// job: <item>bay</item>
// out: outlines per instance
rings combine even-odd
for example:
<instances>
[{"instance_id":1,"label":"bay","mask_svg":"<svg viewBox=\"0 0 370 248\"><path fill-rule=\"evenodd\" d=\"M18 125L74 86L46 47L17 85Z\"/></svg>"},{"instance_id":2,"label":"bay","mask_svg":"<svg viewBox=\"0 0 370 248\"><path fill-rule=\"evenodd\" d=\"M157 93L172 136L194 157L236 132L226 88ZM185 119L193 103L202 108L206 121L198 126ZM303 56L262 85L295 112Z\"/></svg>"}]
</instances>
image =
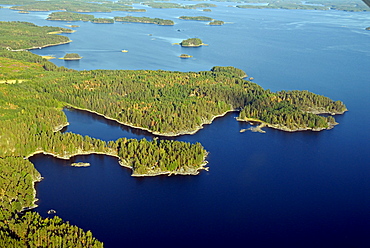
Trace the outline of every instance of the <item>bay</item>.
<instances>
[{"instance_id":1,"label":"bay","mask_svg":"<svg viewBox=\"0 0 370 248\"><path fill-rule=\"evenodd\" d=\"M209 171L203 171L197 176L187 176L143 178L132 178L130 170L119 166L116 158L100 155L78 156L69 161L38 155L30 158L45 179L37 185L39 207L35 210L47 218L49 209L56 209L58 216L91 232L108 247L120 247L124 245L187 246L235 245L241 243L247 247L369 247L370 219L370 159L369 150L370 132L367 126L369 122L370 32L365 30L370 24L370 14L336 11L269 10L249 10L226 7L234 3L214 3L219 6L204 14L201 10L156 9L146 8L148 12L131 14L175 20L175 26L166 27L146 24L96 24L77 22L77 32L68 35L73 43L32 51L37 54L63 56L68 52L76 52L85 58L79 61L50 60L58 65L80 70L101 69L144 69L186 71L208 70L215 65L233 66L245 70L258 84L273 91L299 89L325 95L335 100L342 100L350 111L336 118L340 124L329 131L287 133L270 129L264 134L248 132L238 133L249 124L236 122L234 112L218 119L195 134L177 137L172 139L200 143L209 151ZM121 126L94 115L78 111L64 110L71 124L65 130L106 140L113 140L120 137L153 139L149 133ZM7 9L0 9L0 20L26 20L39 25L65 26L65 22L45 21L48 12L32 12L26 16ZM176 19L182 15L205 15L227 22L221 27L212 27L203 22L193 22ZM210 45L189 50L172 44L191 37L198 37ZM91 167L75 168L68 165L74 161L90 161ZM126 16L124 12L94 13L97 17ZM177 58L182 52L194 55L190 60ZM122 53L121 49L127 49L129 53Z\"/></svg>"}]
</instances>

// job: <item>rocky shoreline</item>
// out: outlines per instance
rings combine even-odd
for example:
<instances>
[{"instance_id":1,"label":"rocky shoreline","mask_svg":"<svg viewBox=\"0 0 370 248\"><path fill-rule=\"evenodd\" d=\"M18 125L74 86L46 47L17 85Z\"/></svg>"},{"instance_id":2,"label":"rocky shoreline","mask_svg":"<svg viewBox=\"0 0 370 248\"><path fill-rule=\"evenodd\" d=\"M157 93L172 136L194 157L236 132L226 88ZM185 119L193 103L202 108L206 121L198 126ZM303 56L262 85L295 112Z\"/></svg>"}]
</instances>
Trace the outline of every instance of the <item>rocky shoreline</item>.
<instances>
[{"instance_id":1,"label":"rocky shoreline","mask_svg":"<svg viewBox=\"0 0 370 248\"><path fill-rule=\"evenodd\" d=\"M292 129L280 124L271 124L258 119L250 118L245 117L244 119L236 118L237 121L253 123L258 123L260 124L256 127L252 127L247 130L251 130L255 132L262 132L260 133L266 132L260 128L267 127L269 127L277 130L289 132L306 131L317 131L328 130L334 128L334 126L338 124L339 123L328 123L329 126L326 128L315 128L305 127Z\"/></svg>"},{"instance_id":2,"label":"rocky shoreline","mask_svg":"<svg viewBox=\"0 0 370 248\"><path fill-rule=\"evenodd\" d=\"M48 47L61 45L70 43L71 42L73 41L71 40L68 41L54 44L49 44L37 47L34 47L22 49L18 49L14 50L8 47L7 49L10 51L15 52L20 51L24 51L31 50L40 49Z\"/></svg>"},{"instance_id":3,"label":"rocky shoreline","mask_svg":"<svg viewBox=\"0 0 370 248\"><path fill-rule=\"evenodd\" d=\"M208 163L208 161L206 161L206 156L207 158L208 154L207 152L205 156L204 156L202 164L197 168L186 168L188 169L181 168L177 171L164 171L156 170L148 171L147 173L143 174L136 174L133 170L132 166L130 166L127 162L122 159L119 160L119 164L123 167L127 168L132 170L134 172L130 175L133 177L146 177L151 176L149 177L165 175L171 176L174 175L198 175L200 172L200 170L204 170L209 171L209 167L205 167Z\"/></svg>"}]
</instances>

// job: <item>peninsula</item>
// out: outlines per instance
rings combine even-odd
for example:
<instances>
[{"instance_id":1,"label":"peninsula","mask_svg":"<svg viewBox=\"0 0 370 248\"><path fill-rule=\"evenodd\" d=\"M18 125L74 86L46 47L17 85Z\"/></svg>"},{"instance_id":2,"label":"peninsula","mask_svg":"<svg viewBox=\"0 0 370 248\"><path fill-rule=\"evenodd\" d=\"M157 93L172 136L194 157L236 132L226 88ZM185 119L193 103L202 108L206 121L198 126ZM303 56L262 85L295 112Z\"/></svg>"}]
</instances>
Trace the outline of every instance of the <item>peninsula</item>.
<instances>
[{"instance_id":1,"label":"peninsula","mask_svg":"<svg viewBox=\"0 0 370 248\"><path fill-rule=\"evenodd\" d=\"M83 14L72 12L68 12L62 11L64 12L53 12L48 15L47 20L64 21L91 21L95 18L94 15L88 14Z\"/></svg>"},{"instance_id":2,"label":"peninsula","mask_svg":"<svg viewBox=\"0 0 370 248\"><path fill-rule=\"evenodd\" d=\"M17 50L40 49L45 47L69 43L71 41L67 36L55 35L61 33L70 33L74 31L66 28L45 26L44 27L38 26L34 24L26 22L0 22L0 30L1 34L0 39L1 46L9 50Z\"/></svg>"}]
</instances>

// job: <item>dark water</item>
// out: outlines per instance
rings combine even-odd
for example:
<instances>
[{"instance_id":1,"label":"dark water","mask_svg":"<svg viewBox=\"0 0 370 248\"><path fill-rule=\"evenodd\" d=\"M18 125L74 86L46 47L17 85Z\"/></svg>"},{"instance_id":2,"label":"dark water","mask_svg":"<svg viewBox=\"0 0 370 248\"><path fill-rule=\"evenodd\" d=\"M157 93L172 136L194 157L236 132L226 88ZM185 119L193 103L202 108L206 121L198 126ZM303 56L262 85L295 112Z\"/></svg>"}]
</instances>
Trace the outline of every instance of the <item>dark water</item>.
<instances>
[{"instance_id":1,"label":"dark water","mask_svg":"<svg viewBox=\"0 0 370 248\"><path fill-rule=\"evenodd\" d=\"M248 132L238 133L248 124L235 122L235 112L218 119L194 135L181 136L174 139L191 142L201 142L209 152L209 171L203 171L197 176L187 176L143 178L132 178L130 170L119 166L116 158L101 155L77 156L72 161L90 161L91 168L75 168L68 166L71 162L40 155L32 157L32 161L45 179L37 185L39 204L37 211L45 217L48 209L55 209L60 217L90 231L108 247L135 246L208 246L240 244L244 247L370 247L370 137L369 124L370 32L363 30L370 25L370 13L358 13L330 11L245 10L227 7L230 3L216 3L219 7L213 8L211 13L204 13L199 10L157 10L148 8L147 13L135 13L131 15L155 17L174 20L177 24L172 27L138 24L124 24L102 25L78 22L77 32L69 35L73 42L69 44L33 51L38 54L62 56L67 52L77 52L84 57L81 61L71 63L60 60L51 60L57 64L76 69L158 69L184 71L208 70L215 65L230 65L243 69L261 85L274 91L280 90L305 89L345 102L349 110L345 115L336 117L339 125L329 131L288 133L270 129L264 134ZM71 125L65 130L106 140L114 140L121 137L153 139L149 133L124 127L86 112L64 110ZM6 9L0 9L0 20L28 20L40 25L64 25L67 23L46 21L47 11L21 15ZM227 22L223 27L211 27L202 22L183 21L176 18L182 15L205 15ZM199 37L210 46L189 50L171 44L192 37ZM125 16L127 12L95 13L99 17ZM182 53L192 54L194 58L185 60L176 57ZM120 53L121 49L128 49L129 53Z\"/></svg>"}]
</instances>

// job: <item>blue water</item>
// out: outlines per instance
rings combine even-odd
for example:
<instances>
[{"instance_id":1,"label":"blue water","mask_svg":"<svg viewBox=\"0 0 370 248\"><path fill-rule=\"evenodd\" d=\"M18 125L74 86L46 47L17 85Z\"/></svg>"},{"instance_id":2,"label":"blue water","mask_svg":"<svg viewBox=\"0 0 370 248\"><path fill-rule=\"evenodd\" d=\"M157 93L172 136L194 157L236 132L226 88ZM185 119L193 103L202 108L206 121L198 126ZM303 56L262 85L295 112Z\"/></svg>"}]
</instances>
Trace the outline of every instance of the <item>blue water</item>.
<instances>
[{"instance_id":1,"label":"blue water","mask_svg":"<svg viewBox=\"0 0 370 248\"><path fill-rule=\"evenodd\" d=\"M32 157L32 161L45 179L37 185L39 203L38 212L45 217L47 209L55 209L62 218L90 231L108 247L139 246L234 246L241 243L245 247L370 247L370 137L369 124L370 32L364 29L370 25L370 14L333 11L276 10L251 10L226 7L233 3L216 3L217 7L209 13L200 10L154 9L146 7L147 13L130 13L136 16L147 16L175 20L175 26L168 27L145 24L96 24L77 22L77 32L67 35L74 41L70 44L33 51L37 54L63 56L68 52L76 52L84 57L79 61L50 60L56 64L80 70L99 69L157 69L181 71L209 70L213 65L231 65L245 70L258 84L273 91L281 90L306 89L344 102L350 111L336 118L340 124L329 131L287 133L270 129L265 134L249 132L238 133L249 124L235 122L235 112L217 119L194 135L179 136L173 139L191 142L200 142L210 153L208 158L210 170L202 172L197 176L130 178L131 171L118 165L116 158L101 155L77 156L72 161L88 161L93 166L86 168L69 167L70 162L40 155ZM149 133L121 126L94 115L78 111L64 110L71 124L65 130L106 140L114 140L121 137L153 139ZM26 20L41 25L63 26L68 23L45 21L48 12L32 12L26 16L7 9L0 9L0 20ZM212 27L203 22L184 21L176 18L182 15L204 15L227 22L221 27ZM200 37L208 46L188 50L171 44L190 37ZM126 16L125 12L93 13L98 17ZM194 55L190 60L177 58L182 53ZM129 53L121 53L121 49L127 49Z\"/></svg>"}]
</instances>

